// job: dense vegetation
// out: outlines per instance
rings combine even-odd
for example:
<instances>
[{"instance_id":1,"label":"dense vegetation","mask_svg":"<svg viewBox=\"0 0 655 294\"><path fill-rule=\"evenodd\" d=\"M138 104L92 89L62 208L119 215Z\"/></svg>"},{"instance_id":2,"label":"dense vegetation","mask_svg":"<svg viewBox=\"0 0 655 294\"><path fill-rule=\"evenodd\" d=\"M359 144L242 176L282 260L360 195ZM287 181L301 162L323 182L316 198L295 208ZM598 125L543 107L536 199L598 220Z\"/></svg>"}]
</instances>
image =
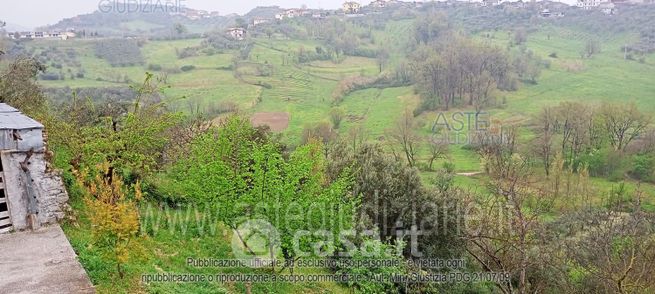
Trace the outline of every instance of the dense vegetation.
<instances>
[{"instance_id":1,"label":"dense vegetation","mask_svg":"<svg viewBox=\"0 0 655 294\"><path fill-rule=\"evenodd\" d=\"M112 66L130 66L138 64L143 64L143 58L139 47L136 40L107 39L99 41L95 44L95 53L97 57L107 60Z\"/></svg>"}]
</instances>

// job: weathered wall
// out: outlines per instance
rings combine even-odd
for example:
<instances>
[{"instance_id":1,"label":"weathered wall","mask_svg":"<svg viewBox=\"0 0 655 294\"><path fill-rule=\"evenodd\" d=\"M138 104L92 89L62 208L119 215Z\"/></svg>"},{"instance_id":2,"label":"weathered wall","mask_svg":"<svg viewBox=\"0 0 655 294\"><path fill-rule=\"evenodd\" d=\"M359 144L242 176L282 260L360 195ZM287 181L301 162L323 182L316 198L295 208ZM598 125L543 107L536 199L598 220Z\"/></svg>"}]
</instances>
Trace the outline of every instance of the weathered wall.
<instances>
[{"instance_id":1,"label":"weathered wall","mask_svg":"<svg viewBox=\"0 0 655 294\"><path fill-rule=\"evenodd\" d=\"M13 134L14 130L6 129L0 129L0 150L9 150L28 151L33 148L36 151L40 150L44 147L43 136L43 129L37 128L32 129L26 129L16 130L17 134L20 136L20 140L15 140L14 136Z\"/></svg>"},{"instance_id":2,"label":"weathered wall","mask_svg":"<svg viewBox=\"0 0 655 294\"><path fill-rule=\"evenodd\" d=\"M43 152L33 154L29 161L29 168L33 184L33 188L37 198L38 220L40 225L54 223L63 218L67 207L68 196L61 178L58 174L51 172L46 173L46 163ZM6 191L9 202L9 208L14 230L22 230L27 229L28 198L27 191L25 184L25 178L19 164L25 160L26 152L7 151L2 153L2 161L5 175Z\"/></svg>"}]
</instances>

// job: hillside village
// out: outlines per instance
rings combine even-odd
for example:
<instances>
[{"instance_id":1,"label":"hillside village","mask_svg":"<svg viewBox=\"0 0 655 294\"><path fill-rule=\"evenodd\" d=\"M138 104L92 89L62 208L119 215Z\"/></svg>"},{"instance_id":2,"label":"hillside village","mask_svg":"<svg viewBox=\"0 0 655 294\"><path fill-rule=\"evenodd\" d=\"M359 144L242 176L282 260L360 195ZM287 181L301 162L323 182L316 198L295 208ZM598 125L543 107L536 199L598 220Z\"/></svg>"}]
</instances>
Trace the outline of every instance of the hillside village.
<instances>
[{"instance_id":1,"label":"hillside village","mask_svg":"<svg viewBox=\"0 0 655 294\"><path fill-rule=\"evenodd\" d=\"M343 3L341 8L336 10L322 9L311 9L306 7L285 9L277 8L278 12L270 16L260 16L252 18L247 26L231 27L225 30L227 36L236 40L243 40L248 29L271 22L297 18L305 18L322 19L329 16L358 17L379 13L387 9L391 10L402 8L413 9L422 7L425 2L415 1L410 2L395 0L375 0L365 5L355 1L347 1ZM529 3L534 3L542 8L537 15L542 18L565 17L564 9L571 6L563 3L547 1L537 2L524 1L494 0L466 1L450 0L440 3L447 6L456 5L469 5L479 7L483 9L510 7L514 9L526 9ZM646 5L655 3L651 0L577 0L575 7L588 11L599 11L609 16L619 13L622 6ZM75 28L69 28L64 31L59 31L7 32L8 37L15 40L30 39L57 39L66 40L78 37L99 37L98 33L92 33L88 34L75 31ZM220 17L219 12L185 8L181 10L167 12L169 16L190 21L200 21Z\"/></svg>"}]
</instances>

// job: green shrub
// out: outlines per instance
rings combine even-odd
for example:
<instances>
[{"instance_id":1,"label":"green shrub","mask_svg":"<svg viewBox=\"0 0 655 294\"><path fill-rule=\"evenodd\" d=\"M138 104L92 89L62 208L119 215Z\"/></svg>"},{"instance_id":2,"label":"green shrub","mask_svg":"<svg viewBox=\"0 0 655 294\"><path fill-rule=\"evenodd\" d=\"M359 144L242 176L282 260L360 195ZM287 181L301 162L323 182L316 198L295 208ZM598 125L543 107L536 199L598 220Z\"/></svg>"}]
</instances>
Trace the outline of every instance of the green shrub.
<instances>
[{"instance_id":1,"label":"green shrub","mask_svg":"<svg viewBox=\"0 0 655 294\"><path fill-rule=\"evenodd\" d=\"M148 70L155 71L160 71L162 70L162 66L158 64L151 64L148 66Z\"/></svg>"},{"instance_id":2,"label":"green shrub","mask_svg":"<svg viewBox=\"0 0 655 294\"><path fill-rule=\"evenodd\" d=\"M655 158L651 155L636 155L633 159L632 163L632 167L630 172L631 176L643 181L648 181L653 182L655 179Z\"/></svg>"},{"instance_id":3,"label":"green shrub","mask_svg":"<svg viewBox=\"0 0 655 294\"><path fill-rule=\"evenodd\" d=\"M351 281L347 282L347 286L351 288L355 288L362 293L396 293L400 292L400 285L394 283L388 279L384 279L381 281L376 281L375 276L387 276L402 275L406 273L403 267L404 261L401 253L404 245L401 241L395 246L386 244L378 240L365 240L361 246L352 252L348 258L355 266L346 266L335 269L338 275L359 275L365 277L359 281ZM390 266L371 267L365 266L357 266L357 264L365 264L370 261L376 260L387 262L394 261L401 265L396 267ZM342 260L347 258L341 258Z\"/></svg>"},{"instance_id":4,"label":"green shrub","mask_svg":"<svg viewBox=\"0 0 655 294\"><path fill-rule=\"evenodd\" d=\"M181 71L186 72L193 70L196 68L194 65L185 65L180 68Z\"/></svg>"}]
</instances>

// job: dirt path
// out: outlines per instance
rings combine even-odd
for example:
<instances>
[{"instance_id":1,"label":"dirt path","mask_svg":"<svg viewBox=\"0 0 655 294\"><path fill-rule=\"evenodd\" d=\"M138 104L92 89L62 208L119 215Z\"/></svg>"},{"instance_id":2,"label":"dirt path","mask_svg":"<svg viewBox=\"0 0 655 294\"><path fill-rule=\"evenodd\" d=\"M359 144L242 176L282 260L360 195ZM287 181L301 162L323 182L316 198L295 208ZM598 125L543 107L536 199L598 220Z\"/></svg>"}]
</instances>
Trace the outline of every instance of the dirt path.
<instances>
[{"instance_id":1,"label":"dirt path","mask_svg":"<svg viewBox=\"0 0 655 294\"><path fill-rule=\"evenodd\" d=\"M95 290L85 271L78 261L77 257L59 224L42 228L34 232L22 232L0 235L0 293L95 293Z\"/></svg>"},{"instance_id":2,"label":"dirt path","mask_svg":"<svg viewBox=\"0 0 655 294\"><path fill-rule=\"evenodd\" d=\"M457 175L469 177L481 174L484 172L481 171L478 171L474 172L466 172L456 173Z\"/></svg>"}]
</instances>

